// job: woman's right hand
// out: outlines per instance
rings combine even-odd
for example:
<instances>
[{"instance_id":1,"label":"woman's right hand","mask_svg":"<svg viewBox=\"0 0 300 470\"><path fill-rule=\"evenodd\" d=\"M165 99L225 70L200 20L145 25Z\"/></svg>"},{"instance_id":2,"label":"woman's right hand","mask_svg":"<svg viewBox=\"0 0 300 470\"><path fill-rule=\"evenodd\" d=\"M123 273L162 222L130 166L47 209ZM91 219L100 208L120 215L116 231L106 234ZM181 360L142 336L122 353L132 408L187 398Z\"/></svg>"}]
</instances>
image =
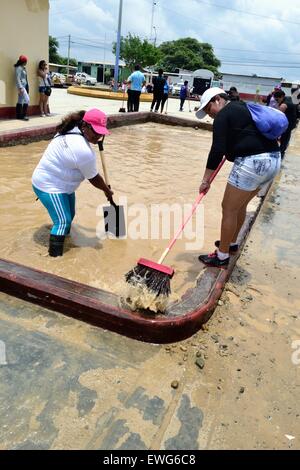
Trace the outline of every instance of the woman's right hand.
<instances>
[{"instance_id":1,"label":"woman's right hand","mask_svg":"<svg viewBox=\"0 0 300 470\"><path fill-rule=\"evenodd\" d=\"M112 199L113 194L114 194L112 190L111 189L107 187L107 188L104 192L106 197L108 200Z\"/></svg>"},{"instance_id":2,"label":"woman's right hand","mask_svg":"<svg viewBox=\"0 0 300 470\"><path fill-rule=\"evenodd\" d=\"M202 181L199 188L199 193L204 193L205 195L210 188L210 183L207 181Z\"/></svg>"}]
</instances>

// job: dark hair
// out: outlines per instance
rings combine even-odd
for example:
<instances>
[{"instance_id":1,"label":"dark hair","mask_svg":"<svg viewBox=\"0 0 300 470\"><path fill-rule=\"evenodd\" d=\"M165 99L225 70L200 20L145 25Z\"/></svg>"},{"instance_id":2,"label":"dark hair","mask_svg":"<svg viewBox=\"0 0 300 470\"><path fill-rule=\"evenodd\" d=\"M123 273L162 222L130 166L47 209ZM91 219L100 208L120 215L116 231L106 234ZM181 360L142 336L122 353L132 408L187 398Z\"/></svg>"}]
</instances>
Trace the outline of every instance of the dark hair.
<instances>
[{"instance_id":1,"label":"dark hair","mask_svg":"<svg viewBox=\"0 0 300 470\"><path fill-rule=\"evenodd\" d=\"M184 85L187 85L188 84L188 80L185 80L184 83Z\"/></svg>"},{"instance_id":2,"label":"dark hair","mask_svg":"<svg viewBox=\"0 0 300 470\"><path fill-rule=\"evenodd\" d=\"M42 69L42 66L45 65L46 65L46 61L44 60L42 60L39 62L38 69Z\"/></svg>"},{"instance_id":3,"label":"dark hair","mask_svg":"<svg viewBox=\"0 0 300 470\"><path fill-rule=\"evenodd\" d=\"M137 70L135 71L140 70L140 65L138 64L136 64L134 68L134 70Z\"/></svg>"},{"instance_id":4,"label":"dark hair","mask_svg":"<svg viewBox=\"0 0 300 470\"><path fill-rule=\"evenodd\" d=\"M14 65L14 67L18 67L19 66L27 63L27 61L25 61L18 59L18 60Z\"/></svg>"},{"instance_id":5,"label":"dark hair","mask_svg":"<svg viewBox=\"0 0 300 470\"><path fill-rule=\"evenodd\" d=\"M230 98L227 93L224 92L214 96L209 102L215 102L216 98L219 97L223 98L226 101L230 101Z\"/></svg>"},{"instance_id":6,"label":"dark hair","mask_svg":"<svg viewBox=\"0 0 300 470\"><path fill-rule=\"evenodd\" d=\"M229 91L237 92L237 88L235 86L231 86L233 87L230 87Z\"/></svg>"},{"instance_id":7,"label":"dark hair","mask_svg":"<svg viewBox=\"0 0 300 470\"><path fill-rule=\"evenodd\" d=\"M285 92L283 90L279 90L275 92L274 91L273 95L275 99L278 98L286 97L285 96Z\"/></svg>"},{"instance_id":8,"label":"dark hair","mask_svg":"<svg viewBox=\"0 0 300 470\"><path fill-rule=\"evenodd\" d=\"M62 121L56 128L56 130L59 134L64 135L76 127L77 127L81 128L82 120L85 114L85 110L81 110L76 112L71 113L62 119Z\"/></svg>"},{"instance_id":9,"label":"dark hair","mask_svg":"<svg viewBox=\"0 0 300 470\"><path fill-rule=\"evenodd\" d=\"M163 70L161 67L158 71L159 76L163 75Z\"/></svg>"}]
</instances>

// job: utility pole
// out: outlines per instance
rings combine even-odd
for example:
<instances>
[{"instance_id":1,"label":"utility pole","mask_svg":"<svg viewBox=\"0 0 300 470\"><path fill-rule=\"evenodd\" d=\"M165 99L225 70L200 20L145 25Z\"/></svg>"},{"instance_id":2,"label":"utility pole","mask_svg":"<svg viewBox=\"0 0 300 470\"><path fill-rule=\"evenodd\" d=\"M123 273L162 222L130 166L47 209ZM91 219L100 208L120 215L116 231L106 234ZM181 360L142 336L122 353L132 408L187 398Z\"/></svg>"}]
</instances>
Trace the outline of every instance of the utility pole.
<instances>
[{"instance_id":1,"label":"utility pole","mask_svg":"<svg viewBox=\"0 0 300 470\"><path fill-rule=\"evenodd\" d=\"M122 10L123 0L119 0L119 9L118 28L117 36L116 53L116 57L114 73L114 91L117 91L118 89L119 68L120 45L121 37L121 30L122 14Z\"/></svg>"},{"instance_id":2,"label":"utility pole","mask_svg":"<svg viewBox=\"0 0 300 470\"><path fill-rule=\"evenodd\" d=\"M151 21L150 37L150 41L151 41L153 32L153 28L154 14L154 10L156 5L156 1L154 0L152 2L152 6Z\"/></svg>"},{"instance_id":3,"label":"utility pole","mask_svg":"<svg viewBox=\"0 0 300 470\"><path fill-rule=\"evenodd\" d=\"M105 51L106 45L106 33L104 33L104 50L103 65L103 84L105 84L105 67L106 53L106 49Z\"/></svg>"},{"instance_id":4,"label":"utility pole","mask_svg":"<svg viewBox=\"0 0 300 470\"><path fill-rule=\"evenodd\" d=\"M154 34L155 32L154 41L154 46L156 47L157 33L156 28L157 27L153 26Z\"/></svg>"},{"instance_id":5,"label":"utility pole","mask_svg":"<svg viewBox=\"0 0 300 470\"><path fill-rule=\"evenodd\" d=\"M68 51L67 66L67 75L69 75L69 71L70 55L70 49L71 39L71 35L68 35Z\"/></svg>"}]
</instances>

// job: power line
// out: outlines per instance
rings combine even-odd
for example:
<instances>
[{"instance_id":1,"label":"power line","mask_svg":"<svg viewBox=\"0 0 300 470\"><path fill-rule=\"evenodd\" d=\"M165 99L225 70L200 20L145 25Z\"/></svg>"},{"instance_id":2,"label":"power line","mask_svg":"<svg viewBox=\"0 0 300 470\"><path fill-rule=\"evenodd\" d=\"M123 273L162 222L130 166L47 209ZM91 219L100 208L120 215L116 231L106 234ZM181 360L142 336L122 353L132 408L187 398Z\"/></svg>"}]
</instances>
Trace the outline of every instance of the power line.
<instances>
[{"instance_id":1,"label":"power line","mask_svg":"<svg viewBox=\"0 0 300 470\"><path fill-rule=\"evenodd\" d=\"M231 62L227 62L223 61L222 64L222 65L226 65L245 66L250 66L260 68L272 68L291 69L300 69L300 65L284 65L286 64L280 65L269 65L253 63L245 63Z\"/></svg>"},{"instance_id":2,"label":"power line","mask_svg":"<svg viewBox=\"0 0 300 470\"><path fill-rule=\"evenodd\" d=\"M294 55L300 55L300 53L297 53L285 51L263 51L258 51L241 49L225 48L218 47L214 46L214 49L221 50L225 50L243 52L248 52L270 54L276 54Z\"/></svg>"},{"instance_id":3,"label":"power line","mask_svg":"<svg viewBox=\"0 0 300 470\"><path fill-rule=\"evenodd\" d=\"M197 3L201 3L204 4L218 8L224 9L240 13L247 15L249 15L266 19L276 20L276 21L284 23L294 24L299 26L300 22L297 22L288 20L284 20L270 16L255 13L243 10L235 9L230 7L226 7L221 5L212 3L202 0L196 0ZM284 8L284 5L282 5L282 8Z\"/></svg>"}]
</instances>

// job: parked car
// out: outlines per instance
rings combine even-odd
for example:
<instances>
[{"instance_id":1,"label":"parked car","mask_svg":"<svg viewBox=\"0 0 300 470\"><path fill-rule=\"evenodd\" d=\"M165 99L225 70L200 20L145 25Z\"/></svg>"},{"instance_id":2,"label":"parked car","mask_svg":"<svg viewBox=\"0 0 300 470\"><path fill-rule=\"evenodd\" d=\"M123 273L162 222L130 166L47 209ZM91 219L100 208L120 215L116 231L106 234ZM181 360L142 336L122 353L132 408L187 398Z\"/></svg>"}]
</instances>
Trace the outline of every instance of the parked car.
<instances>
[{"instance_id":1,"label":"parked car","mask_svg":"<svg viewBox=\"0 0 300 470\"><path fill-rule=\"evenodd\" d=\"M57 72L53 72L51 75L51 79L53 86L59 87L63 87L66 81L66 79L65 75L62 74Z\"/></svg>"},{"instance_id":2,"label":"parked car","mask_svg":"<svg viewBox=\"0 0 300 470\"><path fill-rule=\"evenodd\" d=\"M74 81L79 84L92 85L96 85L97 81L96 78L92 77L89 75L83 72L77 72L74 77Z\"/></svg>"},{"instance_id":3,"label":"parked car","mask_svg":"<svg viewBox=\"0 0 300 470\"><path fill-rule=\"evenodd\" d=\"M172 91L172 95L179 95L180 93L181 88L184 84L183 80L182 82L175 83L173 86Z\"/></svg>"},{"instance_id":4,"label":"parked car","mask_svg":"<svg viewBox=\"0 0 300 470\"><path fill-rule=\"evenodd\" d=\"M174 97L176 95L178 96L180 95L180 91L182 86L184 85L184 81L176 83L173 86L171 93ZM191 87L189 89L191 95L193 88L194 87Z\"/></svg>"}]
</instances>

